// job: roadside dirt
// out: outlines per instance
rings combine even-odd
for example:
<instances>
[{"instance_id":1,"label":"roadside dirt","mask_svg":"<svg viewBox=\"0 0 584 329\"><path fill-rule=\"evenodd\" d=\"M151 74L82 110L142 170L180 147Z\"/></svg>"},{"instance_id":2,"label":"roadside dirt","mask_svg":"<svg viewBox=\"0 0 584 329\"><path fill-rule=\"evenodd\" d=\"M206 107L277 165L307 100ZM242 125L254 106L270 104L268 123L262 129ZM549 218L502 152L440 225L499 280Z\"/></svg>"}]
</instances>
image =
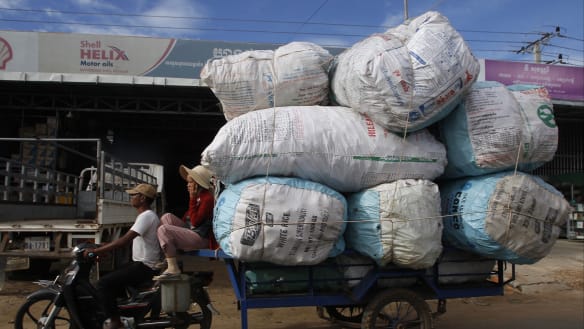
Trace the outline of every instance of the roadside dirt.
<instances>
[{"instance_id":1,"label":"roadside dirt","mask_svg":"<svg viewBox=\"0 0 584 329\"><path fill-rule=\"evenodd\" d=\"M570 329L584 329L584 264L581 260L584 256L584 244L577 246L576 250L571 252L577 254L577 260L564 259L565 252L561 251L535 265L525 266L518 266L515 285L507 287L504 296L452 299L447 302L447 312L435 320L435 329L490 329L494 328L513 329L541 329L545 328ZM349 328L319 318L315 307L255 309L248 311L248 329L334 329ZM213 329L229 329L240 328L240 317L235 296L229 281L225 266L222 262L196 259L185 261L187 268L195 268L214 271L215 277L209 289L213 304L221 313L213 318ZM0 294L0 329L13 328L13 317L26 295L38 288L29 281L8 280ZM561 246L575 247L568 243L560 241ZM436 310L436 303L430 300L431 309Z\"/></svg>"}]
</instances>

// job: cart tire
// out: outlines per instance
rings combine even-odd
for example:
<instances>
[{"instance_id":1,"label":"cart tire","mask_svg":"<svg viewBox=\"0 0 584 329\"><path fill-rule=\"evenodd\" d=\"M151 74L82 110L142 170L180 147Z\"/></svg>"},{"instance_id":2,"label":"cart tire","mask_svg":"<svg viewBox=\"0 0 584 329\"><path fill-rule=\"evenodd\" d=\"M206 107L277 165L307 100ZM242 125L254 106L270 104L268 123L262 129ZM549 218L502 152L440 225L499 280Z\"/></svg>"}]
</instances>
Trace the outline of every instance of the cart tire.
<instances>
[{"instance_id":1,"label":"cart tire","mask_svg":"<svg viewBox=\"0 0 584 329\"><path fill-rule=\"evenodd\" d=\"M388 289L377 294L367 305L364 311L361 324L363 329L385 328L398 329L412 328L421 329L429 329L433 328L433 324L431 311L426 301L418 296L415 292L405 289Z\"/></svg>"},{"instance_id":2,"label":"cart tire","mask_svg":"<svg viewBox=\"0 0 584 329\"><path fill-rule=\"evenodd\" d=\"M363 315L364 310L363 306L357 305L349 305L347 306L326 306L326 310L330 317L336 320L353 323L361 323Z\"/></svg>"}]
</instances>

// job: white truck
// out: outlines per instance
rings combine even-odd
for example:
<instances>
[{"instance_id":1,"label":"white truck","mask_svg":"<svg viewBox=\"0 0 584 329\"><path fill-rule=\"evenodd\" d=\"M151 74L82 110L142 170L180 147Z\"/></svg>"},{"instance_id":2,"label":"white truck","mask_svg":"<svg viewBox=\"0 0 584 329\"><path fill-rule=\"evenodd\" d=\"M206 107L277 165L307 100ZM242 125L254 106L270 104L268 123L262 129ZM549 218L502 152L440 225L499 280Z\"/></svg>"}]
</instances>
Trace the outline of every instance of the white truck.
<instances>
[{"instance_id":1,"label":"white truck","mask_svg":"<svg viewBox=\"0 0 584 329\"><path fill-rule=\"evenodd\" d=\"M128 195L125 190L140 183L148 183L156 186L159 193L155 205L158 212L163 210L164 197L162 181L163 167L155 164L139 163L128 163L115 159L104 152L99 139L20 138L0 138L0 143L16 143L22 147L42 147L54 156L50 164L21 156L17 159L0 157L0 276L4 276L5 271L28 269L31 263L49 264L55 260L68 259L73 246L83 241L98 243L113 241L129 229L137 216L136 210L130 205ZM131 254L131 247L116 253L102 265L101 269L113 268L127 261ZM89 154L78 149L90 149ZM72 168L66 170L55 168Z\"/></svg>"}]
</instances>

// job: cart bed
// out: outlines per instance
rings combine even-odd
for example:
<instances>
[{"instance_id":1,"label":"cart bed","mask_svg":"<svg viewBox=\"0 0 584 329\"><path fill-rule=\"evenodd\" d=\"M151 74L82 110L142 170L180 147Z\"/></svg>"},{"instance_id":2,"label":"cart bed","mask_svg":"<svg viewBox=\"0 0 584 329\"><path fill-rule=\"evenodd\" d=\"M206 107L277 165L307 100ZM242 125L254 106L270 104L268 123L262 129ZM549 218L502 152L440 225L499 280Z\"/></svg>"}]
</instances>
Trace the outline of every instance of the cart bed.
<instances>
[{"instance_id":1,"label":"cart bed","mask_svg":"<svg viewBox=\"0 0 584 329\"><path fill-rule=\"evenodd\" d=\"M507 264L500 260L487 260L495 263L494 268L487 273L444 272L442 268L446 264L439 259L431 269L416 270L394 267L380 267L373 263L341 265L326 261L320 264L310 265L285 266L268 263L252 263L233 259L221 250L198 250L187 253L190 255L220 259L224 261L227 267L229 277L241 311L241 329L247 329L247 310L257 308L300 307L305 306L332 306L347 305L364 306L382 288L405 288L414 292L424 300L439 300L445 309L444 301L451 298L465 298L503 295L505 285L515 279L515 267L511 265L509 278L505 278ZM339 267L362 267L372 266L363 276L349 277L334 274ZM448 281L457 281L457 277L484 277L485 279L474 282L448 283ZM274 277L255 278L249 273L263 273L262 271L277 273ZM405 281L406 283L391 286L394 282ZM389 283L389 287L383 287L382 282ZM301 275L294 275L295 271Z\"/></svg>"}]
</instances>

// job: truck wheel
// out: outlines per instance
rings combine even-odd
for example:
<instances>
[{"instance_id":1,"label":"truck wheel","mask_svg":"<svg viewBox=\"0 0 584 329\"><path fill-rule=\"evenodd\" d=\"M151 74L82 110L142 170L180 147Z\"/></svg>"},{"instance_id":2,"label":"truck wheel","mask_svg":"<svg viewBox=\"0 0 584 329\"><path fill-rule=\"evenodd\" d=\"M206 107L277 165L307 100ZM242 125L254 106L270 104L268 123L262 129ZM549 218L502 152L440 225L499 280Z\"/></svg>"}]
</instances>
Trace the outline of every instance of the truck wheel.
<instances>
[{"instance_id":1,"label":"truck wheel","mask_svg":"<svg viewBox=\"0 0 584 329\"><path fill-rule=\"evenodd\" d=\"M29 280L35 280L39 278L39 274L46 275L50 273L51 265L54 260L48 259L30 259L30 264L28 269L24 270L18 270L9 272L8 278L12 279Z\"/></svg>"},{"instance_id":2,"label":"truck wheel","mask_svg":"<svg viewBox=\"0 0 584 329\"><path fill-rule=\"evenodd\" d=\"M363 329L385 328L400 329L410 328L425 329L429 329L433 328L433 324L431 311L425 300L421 298L413 291L405 289L388 289L377 294L367 305L364 311L361 325Z\"/></svg>"}]
</instances>

